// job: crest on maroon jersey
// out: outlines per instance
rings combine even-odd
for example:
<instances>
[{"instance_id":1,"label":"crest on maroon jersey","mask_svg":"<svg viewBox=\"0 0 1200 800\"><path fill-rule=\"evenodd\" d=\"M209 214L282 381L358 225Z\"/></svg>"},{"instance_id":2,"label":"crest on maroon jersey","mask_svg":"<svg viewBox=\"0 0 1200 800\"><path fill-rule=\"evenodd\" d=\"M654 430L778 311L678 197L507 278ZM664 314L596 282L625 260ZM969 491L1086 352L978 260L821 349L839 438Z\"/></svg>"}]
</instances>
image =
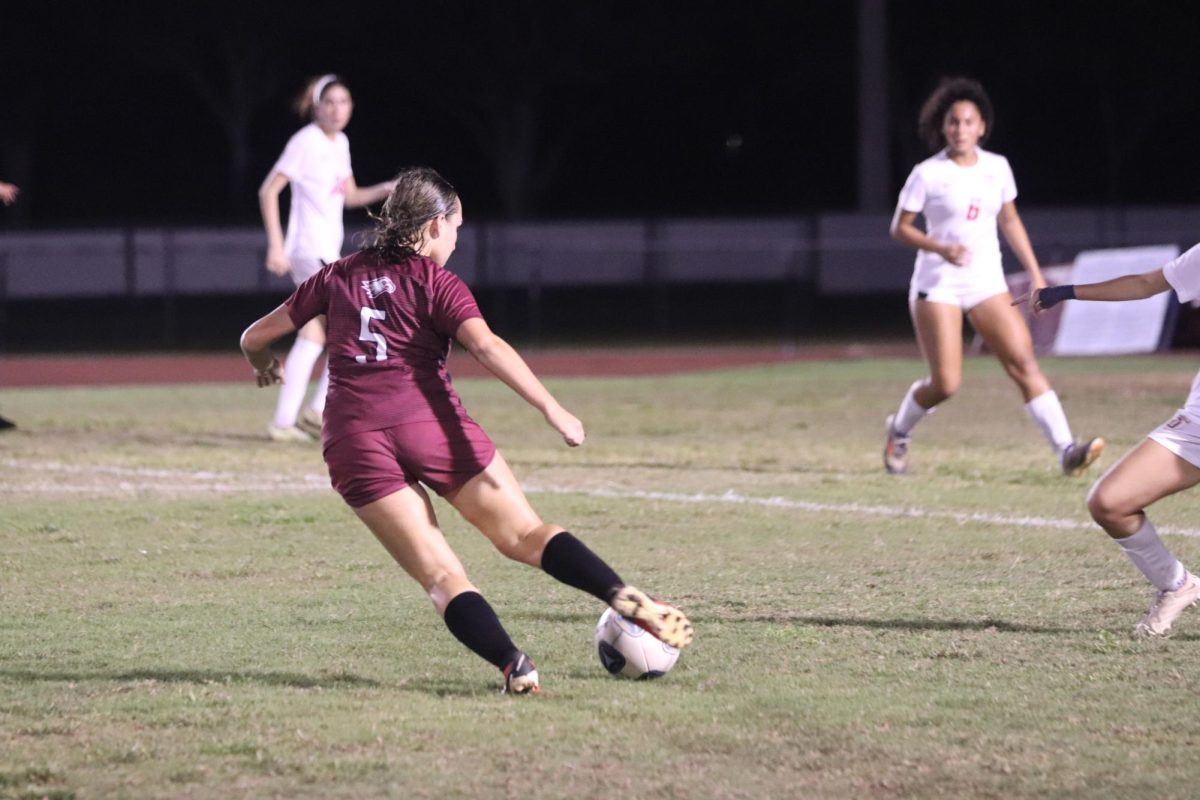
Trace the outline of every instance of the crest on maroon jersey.
<instances>
[{"instance_id":1,"label":"crest on maroon jersey","mask_svg":"<svg viewBox=\"0 0 1200 800\"><path fill-rule=\"evenodd\" d=\"M373 299L385 293L394 293L396 288L391 278L386 276L361 281L361 288Z\"/></svg>"}]
</instances>

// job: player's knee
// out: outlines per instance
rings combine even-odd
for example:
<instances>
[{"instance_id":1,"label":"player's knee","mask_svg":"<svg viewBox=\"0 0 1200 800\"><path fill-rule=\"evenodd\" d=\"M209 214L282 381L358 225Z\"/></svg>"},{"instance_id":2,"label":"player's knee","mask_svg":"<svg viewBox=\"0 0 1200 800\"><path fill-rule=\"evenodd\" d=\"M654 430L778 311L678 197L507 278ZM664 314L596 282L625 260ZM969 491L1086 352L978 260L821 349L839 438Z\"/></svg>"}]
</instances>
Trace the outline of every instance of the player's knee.
<instances>
[{"instance_id":1,"label":"player's knee","mask_svg":"<svg viewBox=\"0 0 1200 800\"><path fill-rule=\"evenodd\" d=\"M1132 513L1121 500L1117 493L1110 488L1103 479L1095 483L1088 492L1086 503L1090 515L1099 525L1109 528L1122 518Z\"/></svg>"}]
</instances>

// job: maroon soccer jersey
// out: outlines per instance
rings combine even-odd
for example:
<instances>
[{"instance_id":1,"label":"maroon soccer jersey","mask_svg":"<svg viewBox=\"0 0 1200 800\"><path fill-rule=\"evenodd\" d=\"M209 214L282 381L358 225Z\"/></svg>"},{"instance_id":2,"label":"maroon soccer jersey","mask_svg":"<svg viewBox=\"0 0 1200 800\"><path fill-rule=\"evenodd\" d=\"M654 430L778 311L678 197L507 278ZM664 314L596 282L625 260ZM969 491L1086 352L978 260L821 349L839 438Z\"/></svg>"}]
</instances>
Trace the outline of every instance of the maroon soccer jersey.
<instances>
[{"instance_id":1,"label":"maroon soccer jersey","mask_svg":"<svg viewBox=\"0 0 1200 800\"><path fill-rule=\"evenodd\" d=\"M472 293L463 281L428 258L416 255L398 263L386 263L369 252L359 252L326 267L301 284L286 302L290 318L298 328L320 314L327 315L327 344L330 378L323 428L324 448L344 436L410 422L468 418L445 370L453 336L463 321L481 315Z\"/></svg>"}]
</instances>

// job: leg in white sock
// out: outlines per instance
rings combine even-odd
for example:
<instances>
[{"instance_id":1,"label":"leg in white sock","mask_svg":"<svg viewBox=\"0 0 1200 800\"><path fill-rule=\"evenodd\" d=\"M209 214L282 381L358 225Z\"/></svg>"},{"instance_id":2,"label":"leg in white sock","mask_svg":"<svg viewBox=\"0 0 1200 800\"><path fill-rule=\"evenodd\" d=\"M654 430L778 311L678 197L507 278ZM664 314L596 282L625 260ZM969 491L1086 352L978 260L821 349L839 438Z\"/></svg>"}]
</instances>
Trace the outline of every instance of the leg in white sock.
<instances>
[{"instance_id":1,"label":"leg in white sock","mask_svg":"<svg viewBox=\"0 0 1200 800\"><path fill-rule=\"evenodd\" d=\"M286 359L284 367L284 382L280 389L273 425L280 428L294 427L310 381L313 368L323 349L323 345L298 335Z\"/></svg>"},{"instance_id":2,"label":"leg in white sock","mask_svg":"<svg viewBox=\"0 0 1200 800\"><path fill-rule=\"evenodd\" d=\"M1163 544L1150 520L1146 517L1141 526L1134 534L1116 540L1139 571L1160 591L1175 591L1184 585L1187 573L1183 565Z\"/></svg>"},{"instance_id":3,"label":"leg in white sock","mask_svg":"<svg viewBox=\"0 0 1200 800\"><path fill-rule=\"evenodd\" d=\"M329 380L329 368L327 360L309 405L313 412L319 416L323 415L326 402L326 394L328 390Z\"/></svg>"},{"instance_id":4,"label":"leg in white sock","mask_svg":"<svg viewBox=\"0 0 1200 800\"><path fill-rule=\"evenodd\" d=\"M918 380L911 385L902 402L893 420L893 429L898 433L904 436L909 435L914 427L926 416L935 409L926 409L919 404L914 397L914 393L925 384L925 380Z\"/></svg>"},{"instance_id":5,"label":"leg in white sock","mask_svg":"<svg viewBox=\"0 0 1200 800\"><path fill-rule=\"evenodd\" d=\"M1059 455L1074 442L1067 418L1055 391L1049 390L1035 397L1025 404L1025 411L1038 426L1045 438Z\"/></svg>"}]
</instances>

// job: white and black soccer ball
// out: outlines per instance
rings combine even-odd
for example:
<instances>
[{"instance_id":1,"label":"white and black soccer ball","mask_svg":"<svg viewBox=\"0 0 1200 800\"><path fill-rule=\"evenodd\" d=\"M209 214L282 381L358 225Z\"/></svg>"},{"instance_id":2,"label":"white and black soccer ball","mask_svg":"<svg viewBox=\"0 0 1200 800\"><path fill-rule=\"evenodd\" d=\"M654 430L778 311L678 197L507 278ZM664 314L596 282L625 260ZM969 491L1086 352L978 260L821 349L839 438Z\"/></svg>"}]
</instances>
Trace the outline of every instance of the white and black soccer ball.
<instances>
[{"instance_id":1,"label":"white and black soccer ball","mask_svg":"<svg viewBox=\"0 0 1200 800\"><path fill-rule=\"evenodd\" d=\"M600 617L595 632L595 641L599 658L602 665L609 674L637 679L648 679L660 677L669 671L675 664L679 655L679 650L661 641L636 623L621 616L611 609L607 609Z\"/></svg>"}]
</instances>

